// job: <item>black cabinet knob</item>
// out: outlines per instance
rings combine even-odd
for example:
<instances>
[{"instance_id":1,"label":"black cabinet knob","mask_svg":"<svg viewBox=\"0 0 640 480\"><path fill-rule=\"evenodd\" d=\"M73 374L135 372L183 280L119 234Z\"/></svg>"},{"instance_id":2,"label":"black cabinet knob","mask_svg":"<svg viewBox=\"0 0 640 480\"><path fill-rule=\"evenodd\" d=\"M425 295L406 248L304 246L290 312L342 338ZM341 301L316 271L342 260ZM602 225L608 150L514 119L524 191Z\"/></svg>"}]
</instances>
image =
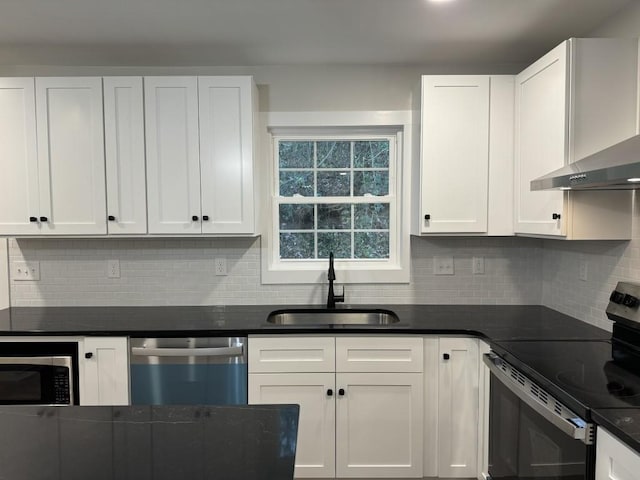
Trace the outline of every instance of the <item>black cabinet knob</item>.
<instances>
[{"instance_id":1,"label":"black cabinet knob","mask_svg":"<svg viewBox=\"0 0 640 480\"><path fill-rule=\"evenodd\" d=\"M617 304L621 304L623 301L625 295L622 293L616 290L614 290L610 296L610 301Z\"/></svg>"},{"instance_id":2,"label":"black cabinet knob","mask_svg":"<svg viewBox=\"0 0 640 480\"><path fill-rule=\"evenodd\" d=\"M110 221L114 221L116 220L115 217L116 216L110 215L108 217L109 222Z\"/></svg>"},{"instance_id":3,"label":"black cabinet knob","mask_svg":"<svg viewBox=\"0 0 640 480\"><path fill-rule=\"evenodd\" d=\"M85 354L85 358L87 359L91 359L93 357L93 353L91 352L86 352Z\"/></svg>"},{"instance_id":4,"label":"black cabinet knob","mask_svg":"<svg viewBox=\"0 0 640 480\"><path fill-rule=\"evenodd\" d=\"M345 394L345 390L341 388L338 391L338 395L340 396L344 396Z\"/></svg>"},{"instance_id":5,"label":"black cabinet knob","mask_svg":"<svg viewBox=\"0 0 640 480\"><path fill-rule=\"evenodd\" d=\"M193 216L192 217L192 221L198 221L199 217L195 215Z\"/></svg>"},{"instance_id":6,"label":"black cabinet knob","mask_svg":"<svg viewBox=\"0 0 640 480\"><path fill-rule=\"evenodd\" d=\"M333 397L333 391L332 389L328 389L327 392L327 396L331 397L332 395Z\"/></svg>"},{"instance_id":7,"label":"black cabinet knob","mask_svg":"<svg viewBox=\"0 0 640 480\"><path fill-rule=\"evenodd\" d=\"M44 216L41 216L40 219L41 222L47 222L48 220L48 218Z\"/></svg>"},{"instance_id":8,"label":"black cabinet knob","mask_svg":"<svg viewBox=\"0 0 640 480\"><path fill-rule=\"evenodd\" d=\"M621 303L625 306L630 308L634 308L638 306L639 304L639 300L637 297L627 294L625 294Z\"/></svg>"},{"instance_id":9,"label":"black cabinet knob","mask_svg":"<svg viewBox=\"0 0 640 480\"><path fill-rule=\"evenodd\" d=\"M209 216L207 215L203 215L202 219L204 220L202 221L207 221L209 220Z\"/></svg>"},{"instance_id":10,"label":"black cabinet knob","mask_svg":"<svg viewBox=\"0 0 640 480\"><path fill-rule=\"evenodd\" d=\"M33 223L38 221L37 217L31 216L30 218L29 216L29 221Z\"/></svg>"},{"instance_id":11,"label":"black cabinet knob","mask_svg":"<svg viewBox=\"0 0 640 480\"><path fill-rule=\"evenodd\" d=\"M429 221L431 217L430 214L425 214L424 217L424 219L428 221L428 219Z\"/></svg>"},{"instance_id":12,"label":"black cabinet knob","mask_svg":"<svg viewBox=\"0 0 640 480\"><path fill-rule=\"evenodd\" d=\"M449 360L450 358L450 354L448 353L444 353L443 355L443 359L445 360Z\"/></svg>"},{"instance_id":13,"label":"black cabinet knob","mask_svg":"<svg viewBox=\"0 0 640 480\"><path fill-rule=\"evenodd\" d=\"M555 213L552 214L552 219L555 220L559 220L561 218L561 214Z\"/></svg>"}]
</instances>

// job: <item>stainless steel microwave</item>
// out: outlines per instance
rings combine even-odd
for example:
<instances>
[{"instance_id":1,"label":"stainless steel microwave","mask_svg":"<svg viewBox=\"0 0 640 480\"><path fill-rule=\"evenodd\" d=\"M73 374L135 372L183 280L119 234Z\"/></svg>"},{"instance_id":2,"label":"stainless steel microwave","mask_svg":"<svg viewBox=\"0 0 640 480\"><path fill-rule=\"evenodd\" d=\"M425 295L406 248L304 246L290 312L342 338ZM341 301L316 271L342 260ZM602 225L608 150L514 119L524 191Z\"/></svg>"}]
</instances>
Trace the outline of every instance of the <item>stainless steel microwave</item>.
<instances>
[{"instance_id":1,"label":"stainless steel microwave","mask_svg":"<svg viewBox=\"0 0 640 480\"><path fill-rule=\"evenodd\" d=\"M59 356L14 356L0 357L0 404L25 405L74 405L74 390L73 357L61 355Z\"/></svg>"}]
</instances>

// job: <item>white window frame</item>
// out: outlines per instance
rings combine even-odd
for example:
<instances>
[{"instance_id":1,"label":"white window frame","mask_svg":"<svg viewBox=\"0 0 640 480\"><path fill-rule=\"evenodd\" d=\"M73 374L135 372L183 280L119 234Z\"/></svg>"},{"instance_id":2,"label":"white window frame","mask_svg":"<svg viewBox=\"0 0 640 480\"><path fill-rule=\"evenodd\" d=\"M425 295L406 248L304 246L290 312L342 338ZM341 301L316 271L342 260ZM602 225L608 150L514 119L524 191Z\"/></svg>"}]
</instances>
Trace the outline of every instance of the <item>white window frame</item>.
<instances>
[{"instance_id":1,"label":"white window frame","mask_svg":"<svg viewBox=\"0 0 640 480\"><path fill-rule=\"evenodd\" d=\"M335 266L338 284L367 283L408 283L410 278L410 202L411 154L414 150L412 142L412 112L402 111L363 111L359 112L270 112L262 116L263 152L269 152L269 157L264 159L265 171L262 188L264 194L261 250L262 284L274 284L327 283L328 259L292 260L280 260L279 255L279 227L277 190L279 181L275 138L285 136L290 140L294 137L315 139L347 139L362 135L377 135L381 137L393 137L395 141L396 159L395 164L390 166L390 195L386 199L395 195L395 207L390 219L390 259L351 260L347 259L336 259ZM286 197L286 203L308 203L308 197ZM368 197L348 197L348 203L367 202ZM339 202L341 196L323 203Z\"/></svg>"}]
</instances>

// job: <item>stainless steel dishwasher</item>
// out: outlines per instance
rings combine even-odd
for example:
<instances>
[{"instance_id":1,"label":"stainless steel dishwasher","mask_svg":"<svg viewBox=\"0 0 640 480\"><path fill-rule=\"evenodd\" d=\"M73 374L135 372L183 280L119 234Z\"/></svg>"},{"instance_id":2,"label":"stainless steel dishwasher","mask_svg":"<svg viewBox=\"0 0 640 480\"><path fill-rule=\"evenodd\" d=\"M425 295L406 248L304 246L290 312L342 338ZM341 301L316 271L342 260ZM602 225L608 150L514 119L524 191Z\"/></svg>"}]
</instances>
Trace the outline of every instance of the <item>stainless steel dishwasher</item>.
<instances>
[{"instance_id":1,"label":"stainless steel dishwasher","mask_svg":"<svg viewBox=\"0 0 640 480\"><path fill-rule=\"evenodd\" d=\"M198 404L221 405L247 404L247 361L246 337L195 337L193 338L131 338L130 345L131 400L133 405L187 405Z\"/></svg>"}]
</instances>

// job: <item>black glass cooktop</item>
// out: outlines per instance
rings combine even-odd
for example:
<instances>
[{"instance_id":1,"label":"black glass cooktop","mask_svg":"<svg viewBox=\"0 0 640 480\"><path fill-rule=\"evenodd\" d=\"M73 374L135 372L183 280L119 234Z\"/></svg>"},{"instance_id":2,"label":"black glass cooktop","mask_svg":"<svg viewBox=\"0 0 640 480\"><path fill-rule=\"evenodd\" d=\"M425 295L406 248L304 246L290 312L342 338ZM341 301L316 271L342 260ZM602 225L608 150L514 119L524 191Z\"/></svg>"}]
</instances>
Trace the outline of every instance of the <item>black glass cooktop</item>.
<instances>
[{"instance_id":1,"label":"black glass cooktop","mask_svg":"<svg viewBox=\"0 0 640 480\"><path fill-rule=\"evenodd\" d=\"M499 342L493 349L507 361L525 373L574 411L585 418L589 417L589 410L597 408L611 408L640 407L640 373L623 367L613 360L611 343L607 341L516 341L512 342Z\"/></svg>"}]
</instances>

